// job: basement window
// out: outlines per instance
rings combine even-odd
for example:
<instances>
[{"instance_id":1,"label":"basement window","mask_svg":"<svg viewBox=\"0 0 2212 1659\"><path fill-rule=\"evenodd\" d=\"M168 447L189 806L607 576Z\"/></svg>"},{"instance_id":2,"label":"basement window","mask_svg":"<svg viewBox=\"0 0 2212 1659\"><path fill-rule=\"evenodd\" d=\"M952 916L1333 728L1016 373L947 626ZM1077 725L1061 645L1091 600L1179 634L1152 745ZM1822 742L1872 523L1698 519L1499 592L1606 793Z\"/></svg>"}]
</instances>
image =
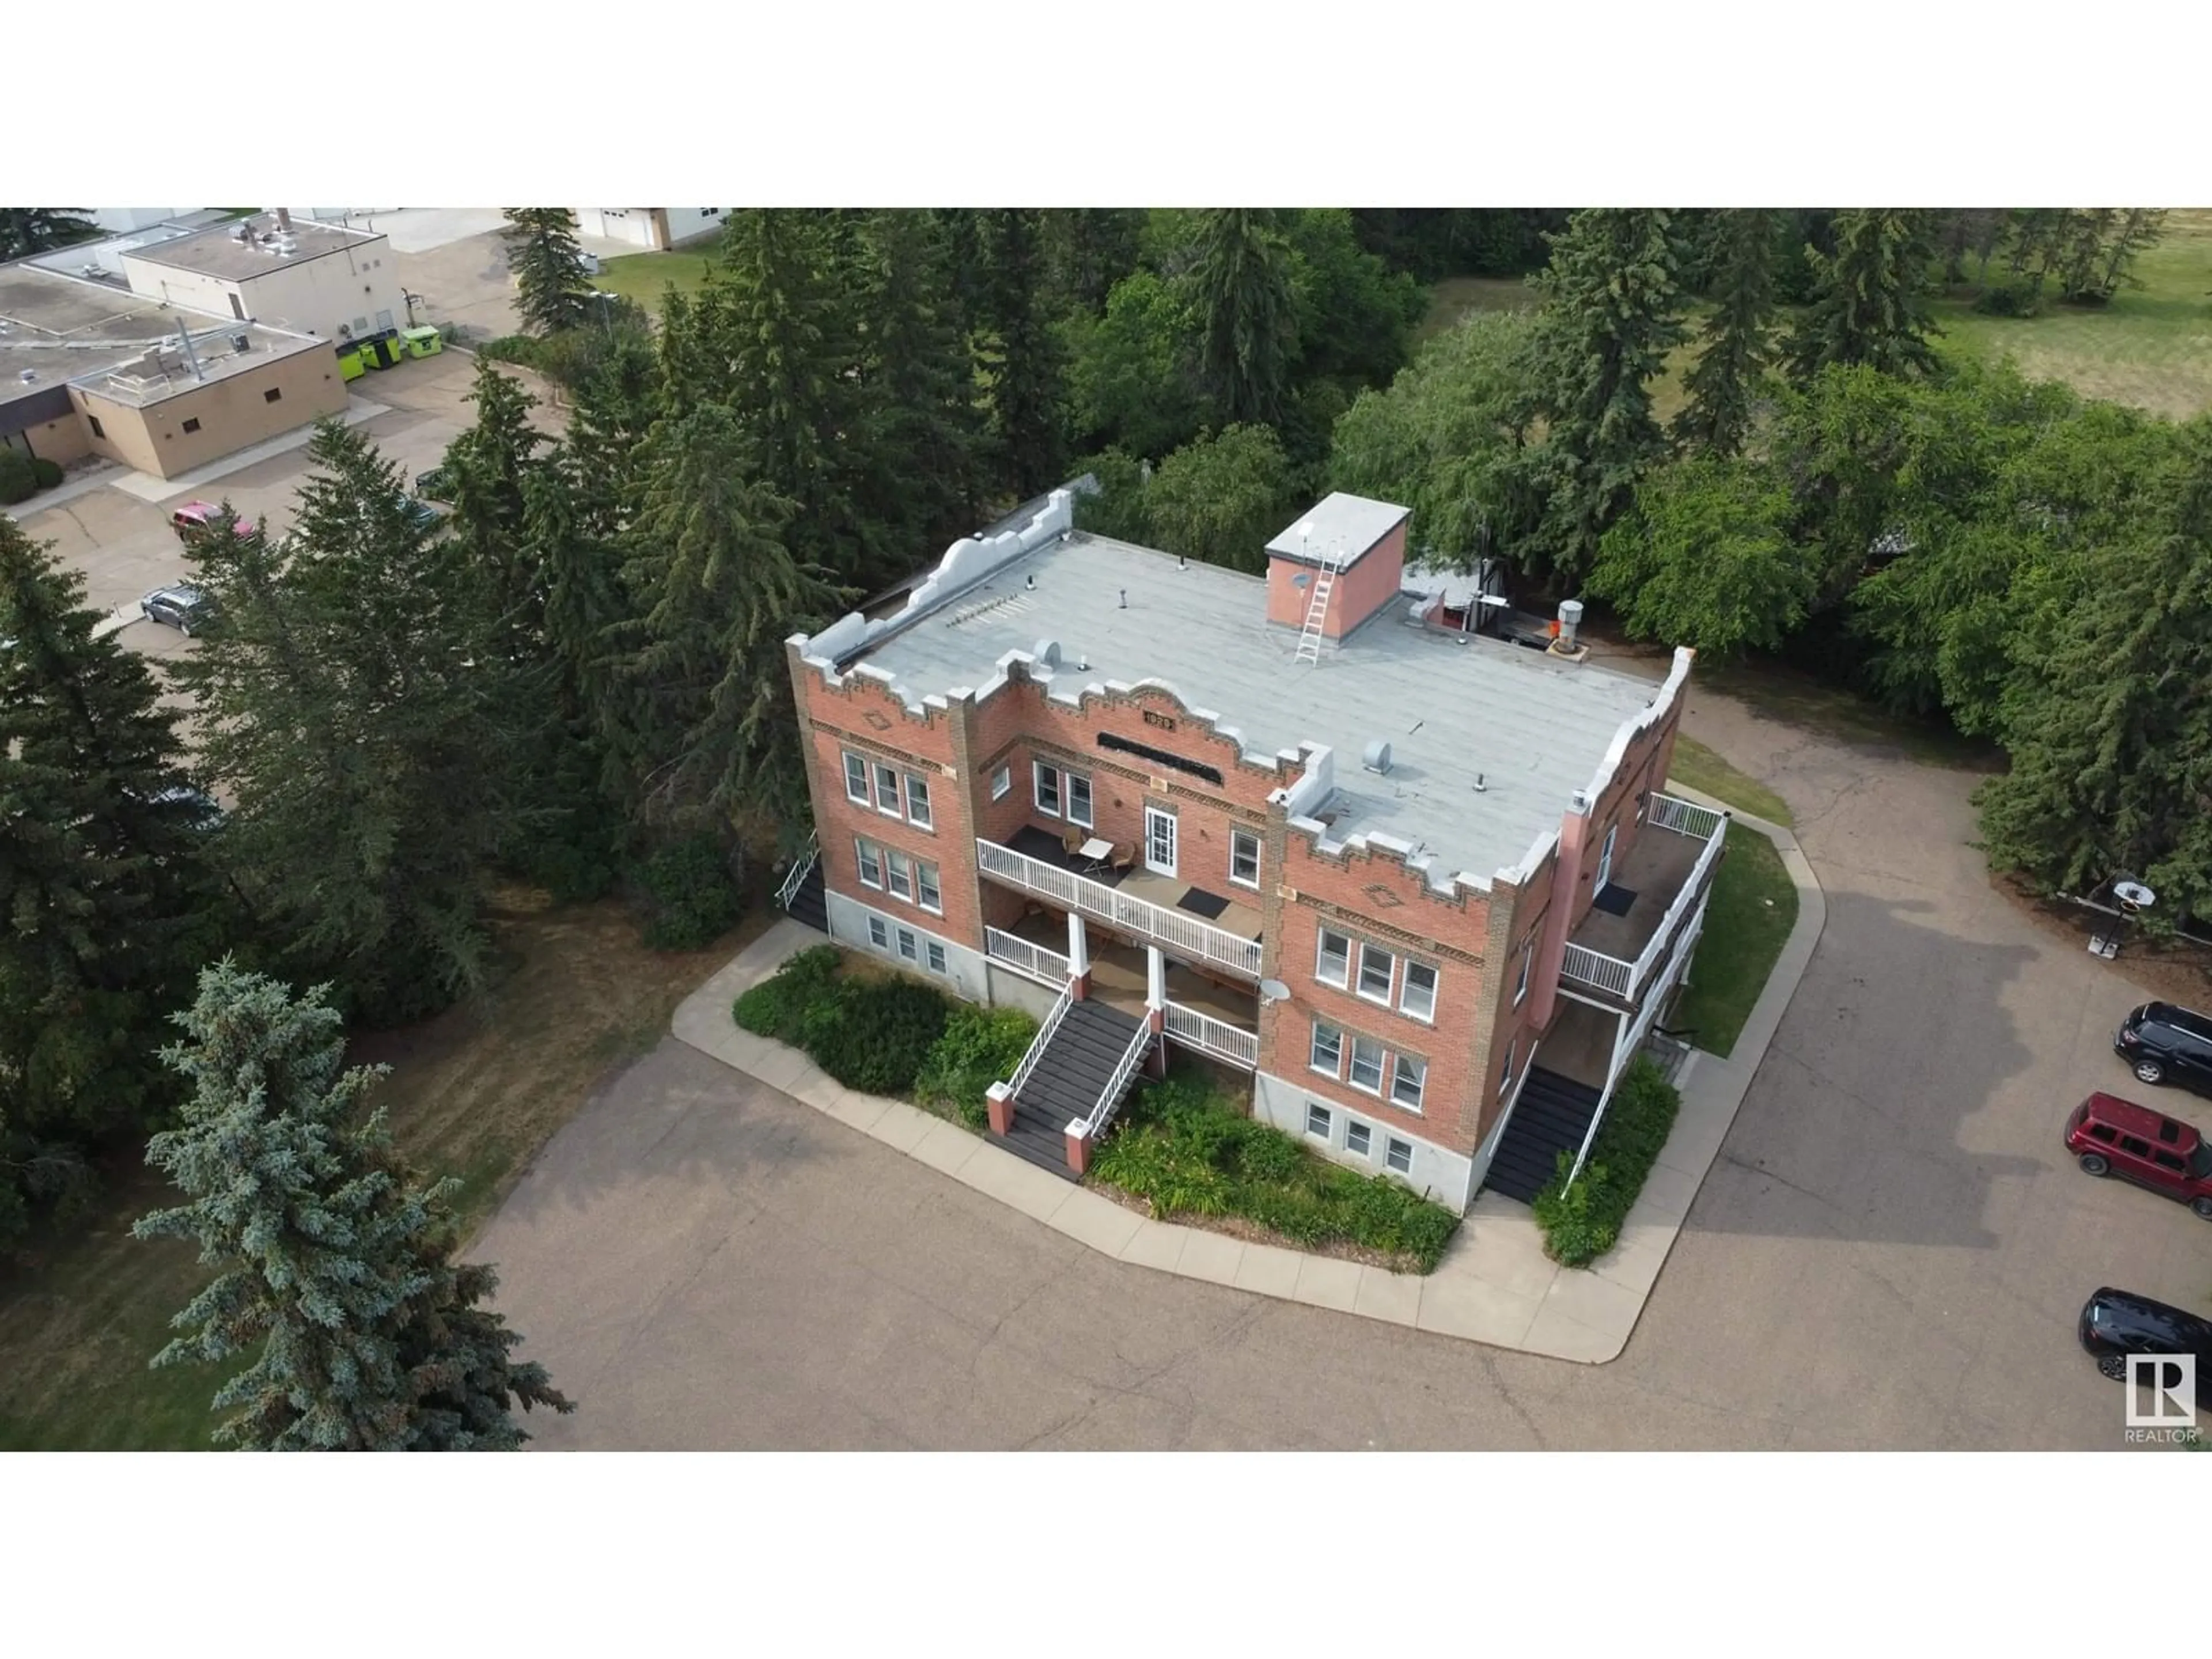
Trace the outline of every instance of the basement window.
<instances>
[{"instance_id":1,"label":"basement window","mask_svg":"<svg viewBox=\"0 0 2212 1659\"><path fill-rule=\"evenodd\" d=\"M96 416L87 415L87 420L92 434L94 438L105 440L106 435L101 422Z\"/></svg>"},{"instance_id":2,"label":"basement window","mask_svg":"<svg viewBox=\"0 0 2212 1659\"><path fill-rule=\"evenodd\" d=\"M1310 1102L1306 1116L1306 1132L1310 1135L1327 1142L1331 1138L1332 1115L1328 1109L1317 1103Z\"/></svg>"},{"instance_id":3,"label":"basement window","mask_svg":"<svg viewBox=\"0 0 2212 1659\"><path fill-rule=\"evenodd\" d=\"M201 428L201 421L196 417L185 419L182 424L182 431L186 434L198 433Z\"/></svg>"},{"instance_id":4,"label":"basement window","mask_svg":"<svg viewBox=\"0 0 2212 1659\"><path fill-rule=\"evenodd\" d=\"M1386 1165L1391 1171L1403 1175L1410 1175L1412 1168L1413 1149L1410 1142L1391 1137L1387 1142Z\"/></svg>"},{"instance_id":5,"label":"basement window","mask_svg":"<svg viewBox=\"0 0 2212 1659\"><path fill-rule=\"evenodd\" d=\"M1371 1157L1371 1127L1356 1120L1347 1119L1346 1151L1361 1158Z\"/></svg>"},{"instance_id":6,"label":"basement window","mask_svg":"<svg viewBox=\"0 0 2212 1659\"><path fill-rule=\"evenodd\" d=\"M281 400L282 395L281 388L270 387L264 392L264 403L274 404Z\"/></svg>"}]
</instances>

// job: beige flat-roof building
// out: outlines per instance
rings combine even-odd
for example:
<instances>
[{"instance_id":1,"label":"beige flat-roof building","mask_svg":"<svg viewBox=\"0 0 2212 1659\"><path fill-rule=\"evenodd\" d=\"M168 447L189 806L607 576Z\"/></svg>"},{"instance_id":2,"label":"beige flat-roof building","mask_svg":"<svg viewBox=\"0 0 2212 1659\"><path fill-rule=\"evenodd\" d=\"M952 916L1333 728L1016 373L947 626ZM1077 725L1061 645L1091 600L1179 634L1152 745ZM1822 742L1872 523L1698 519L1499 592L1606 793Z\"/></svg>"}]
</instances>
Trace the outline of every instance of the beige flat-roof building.
<instances>
[{"instance_id":1,"label":"beige flat-roof building","mask_svg":"<svg viewBox=\"0 0 2212 1659\"><path fill-rule=\"evenodd\" d=\"M118 250L115 262L130 291L166 302L332 342L364 338L407 326L404 292L387 238L380 234L293 218L287 209Z\"/></svg>"},{"instance_id":2,"label":"beige flat-roof building","mask_svg":"<svg viewBox=\"0 0 2212 1659\"><path fill-rule=\"evenodd\" d=\"M94 453L156 477L175 477L344 408L348 398L331 342L148 298L113 283L43 268L54 256L0 265L0 445L65 465Z\"/></svg>"}]
</instances>

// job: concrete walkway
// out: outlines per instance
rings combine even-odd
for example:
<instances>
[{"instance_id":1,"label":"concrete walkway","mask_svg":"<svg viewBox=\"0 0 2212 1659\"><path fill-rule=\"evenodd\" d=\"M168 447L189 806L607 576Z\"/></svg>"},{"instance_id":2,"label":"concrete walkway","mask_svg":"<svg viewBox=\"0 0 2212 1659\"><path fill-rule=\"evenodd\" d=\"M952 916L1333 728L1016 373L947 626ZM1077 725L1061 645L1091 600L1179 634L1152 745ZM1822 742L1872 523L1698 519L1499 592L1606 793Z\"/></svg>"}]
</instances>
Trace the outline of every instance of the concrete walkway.
<instances>
[{"instance_id":1,"label":"concrete walkway","mask_svg":"<svg viewBox=\"0 0 2212 1659\"><path fill-rule=\"evenodd\" d=\"M1134 1265L1431 1333L1565 1360L1601 1364L1621 1354L1811 956L1826 917L1821 888L1789 830L1739 811L1734 820L1772 839L1800 892L1797 921L1729 1060L1695 1051L1676 1078L1683 1101L1675 1127L1613 1250L1586 1270L1562 1268L1543 1255L1540 1235L1527 1207L1491 1193L1478 1197L1436 1271L1425 1278L1243 1241L1204 1229L1150 1219L1105 1197L1040 1170L971 1131L905 1103L845 1090L801 1052L740 1030L731 1017L734 999L797 951L823 942L823 935L791 920L781 921L685 1000L672 1021L678 1040L1097 1251ZM1723 804L1673 784L1669 793L1718 809Z\"/></svg>"}]
</instances>

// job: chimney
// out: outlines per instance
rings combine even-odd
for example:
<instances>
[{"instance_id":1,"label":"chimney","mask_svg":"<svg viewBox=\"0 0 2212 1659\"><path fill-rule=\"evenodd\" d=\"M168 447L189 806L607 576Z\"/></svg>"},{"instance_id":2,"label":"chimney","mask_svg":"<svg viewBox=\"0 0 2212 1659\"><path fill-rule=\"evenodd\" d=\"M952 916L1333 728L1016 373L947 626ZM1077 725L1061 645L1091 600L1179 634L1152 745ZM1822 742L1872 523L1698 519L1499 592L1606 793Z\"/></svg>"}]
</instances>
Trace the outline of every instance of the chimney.
<instances>
[{"instance_id":1,"label":"chimney","mask_svg":"<svg viewBox=\"0 0 2212 1659\"><path fill-rule=\"evenodd\" d=\"M1583 610L1583 603L1576 599L1565 599L1559 604L1558 613L1558 644L1562 650L1571 651L1576 644L1577 634Z\"/></svg>"}]
</instances>

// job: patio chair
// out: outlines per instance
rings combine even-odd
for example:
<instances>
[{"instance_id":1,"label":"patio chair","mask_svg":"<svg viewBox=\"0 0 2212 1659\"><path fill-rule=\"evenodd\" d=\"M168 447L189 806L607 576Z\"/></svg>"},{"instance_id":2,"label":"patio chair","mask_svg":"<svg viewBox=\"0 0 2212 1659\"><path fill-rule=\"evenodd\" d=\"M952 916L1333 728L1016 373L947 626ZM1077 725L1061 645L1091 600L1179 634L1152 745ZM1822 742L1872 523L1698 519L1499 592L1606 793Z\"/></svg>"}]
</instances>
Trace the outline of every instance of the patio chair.
<instances>
[{"instance_id":1,"label":"patio chair","mask_svg":"<svg viewBox=\"0 0 2212 1659\"><path fill-rule=\"evenodd\" d=\"M1133 843L1127 846L1117 848L1112 855L1109 863L1110 869L1116 873L1126 872L1133 867L1136 856L1136 848Z\"/></svg>"},{"instance_id":2,"label":"patio chair","mask_svg":"<svg viewBox=\"0 0 2212 1659\"><path fill-rule=\"evenodd\" d=\"M1071 857L1076 856L1088 838L1085 833L1076 829L1069 829L1063 834L1061 840L1065 853Z\"/></svg>"}]
</instances>

